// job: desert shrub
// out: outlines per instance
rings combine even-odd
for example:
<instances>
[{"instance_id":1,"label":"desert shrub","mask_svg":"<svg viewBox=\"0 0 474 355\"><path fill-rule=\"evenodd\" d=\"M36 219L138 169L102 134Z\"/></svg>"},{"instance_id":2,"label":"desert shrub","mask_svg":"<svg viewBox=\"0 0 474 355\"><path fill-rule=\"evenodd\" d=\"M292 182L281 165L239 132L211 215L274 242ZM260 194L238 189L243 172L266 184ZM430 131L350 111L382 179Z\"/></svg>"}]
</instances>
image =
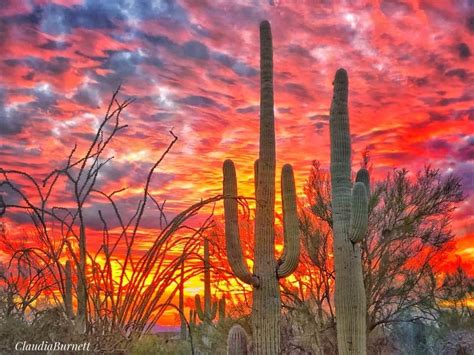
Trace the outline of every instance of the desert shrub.
<instances>
[{"instance_id":1,"label":"desert shrub","mask_svg":"<svg viewBox=\"0 0 474 355\"><path fill-rule=\"evenodd\" d=\"M250 318L244 318L237 320L231 318L227 318L211 325L202 323L192 327L193 342L196 354L210 353L214 355L225 355L227 352L227 338L230 328L237 323L243 327L249 336L249 341L251 344L251 333Z\"/></svg>"},{"instance_id":2,"label":"desert shrub","mask_svg":"<svg viewBox=\"0 0 474 355\"><path fill-rule=\"evenodd\" d=\"M137 355L186 355L191 354L191 348L189 342L157 335L149 334L150 335L145 335L131 342L130 346L126 354Z\"/></svg>"},{"instance_id":3,"label":"desert shrub","mask_svg":"<svg viewBox=\"0 0 474 355\"><path fill-rule=\"evenodd\" d=\"M38 311L29 315L28 319L14 316L4 318L0 320L0 354L13 353L16 344L21 341L25 341L28 343L40 343L43 341L51 343L56 341L67 342L73 342L80 343L86 340L83 335L75 334L73 329L73 325L65 316L61 308L53 307Z\"/></svg>"},{"instance_id":4,"label":"desert shrub","mask_svg":"<svg viewBox=\"0 0 474 355\"><path fill-rule=\"evenodd\" d=\"M8 318L0 320L0 354L5 354L11 351L14 347L17 341L29 333L29 325L24 321L20 319L14 318Z\"/></svg>"}]
</instances>

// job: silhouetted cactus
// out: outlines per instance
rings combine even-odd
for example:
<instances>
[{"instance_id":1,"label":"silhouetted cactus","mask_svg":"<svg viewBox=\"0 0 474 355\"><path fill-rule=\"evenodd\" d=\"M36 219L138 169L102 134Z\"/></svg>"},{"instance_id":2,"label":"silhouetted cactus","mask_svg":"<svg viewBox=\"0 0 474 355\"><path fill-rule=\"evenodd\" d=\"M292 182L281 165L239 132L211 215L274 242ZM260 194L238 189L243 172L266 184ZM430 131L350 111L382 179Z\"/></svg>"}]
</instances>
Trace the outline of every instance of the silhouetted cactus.
<instances>
[{"instance_id":1,"label":"silhouetted cactus","mask_svg":"<svg viewBox=\"0 0 474 355\"><path fill-rule=\"evenodd\" d=\"M190 326L196 326L197 316L195 310L191 309L189 311L189 320Z\"/></svg>"},{"instance_id":2,"label":"silhouetted cactus","mask_svg":"<svg viewBox=\"0 0 474 355\"><path fill-rule=\"evenodd\" d=\"M248 337L243 327L238 324L233 325L229 331L227 341L227 355L247 355L248 353L247 342L248 344Z\"/></svg>"},{"instance_id":3,"label":"silhouetted cactus","mask_svg":"<svg viewBox=\"0 0 474 355\"><path fill-rule=\"evenodd\" d=\"M225 296L224 294L220 300L219 299L218 307L219 321L221 321L225 320L226 316L226 301Z\"/></svg>"},{"instance_id":4,"label":"silhouetted cactus","mask_svg":"<svg viewBox=\"0 0 474 355\"><path fill-rule=\"evenodd\" d=\"M65 286L64 301L65 311L68 318L69 319L73 319L74 315L73 311L72 298L72 281L71 268L70 261L68 260L65 265Z\"/></svg>"},{"instance_id":5,"label":"silhouetted cactus","mask_svg":"<svg viewBox=\"0 0 474 355\"><path fill-rule=\"evenodd\" d=\"M260 129L260 145L259 158L255 165L256 187L256 202L254 256L254 266L253 273L250 272L243 256L239 233L238 219L237 182L234 163L230 160L225 161L223 167L224 180L223 185L225 216L226 249L229 262L233 272L240 280L253 286L252 327L255 354L280 354L280 317L281 305L278 279L289 276L297 267L300 249L294 178L291 165L283 165L281 183L283 207L284 239L284 251L282 257L277 261L274 254L275 229L274 222L276 153L275 140L273 86L273 70L272 37L269 21L265 21L260 24L260 64L261 74Z\"/></svg>"},{"instance_id":6,"label":"silhouetted cactus","mask_svg":"<svg viewBox=\"0 0 474 355\"><path fill-rule=\"evenodd\" d=\"M212 323L216 316L217 312L217 302L212 302L211 296L210 279L210 272L209 249L209 242L206 237L204 240L204 304L201 303L201 299L199 295L195 295L195 302L196 312L200 320L205 323Z\"/></svg>"},{"instance_id":7,"label":"silhouetted cactus","mask_svg":"<svg viewBox=\"0 0 474 355\"><path fill-rule=\"evenodd\" d=\"M351 179L351 146L348 111L348 78L345 69L339 69L336 74L334 82L334 93L330 113L331 160L330 164L331 176L333 228L334 234L335 286L335 301L337 325L338 354L366 354L366 300L363 279L361 259L361 252L359 243L367 233L368 209L369 175L366 169L362 169L357 173L356 182L352 188Z\"/></svg>"}]
</instances>

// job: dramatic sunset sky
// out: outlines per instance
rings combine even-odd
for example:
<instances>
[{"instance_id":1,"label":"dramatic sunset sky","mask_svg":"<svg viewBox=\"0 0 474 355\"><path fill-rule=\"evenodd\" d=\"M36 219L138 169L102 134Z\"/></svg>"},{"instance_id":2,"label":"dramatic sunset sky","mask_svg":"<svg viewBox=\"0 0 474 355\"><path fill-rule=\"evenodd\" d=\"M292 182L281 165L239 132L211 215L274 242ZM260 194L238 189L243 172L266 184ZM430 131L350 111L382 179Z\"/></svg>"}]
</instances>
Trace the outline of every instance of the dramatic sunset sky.
<instances>
[{"instance_id":1,"label":"dramatic sunset sky","mask_svg":"<svg viewBox=\"0 0 474 355\"><path fill-rule=\"evenodd\" d=\"M360 153L367 147L370 151L374 180L381 179L396 166L415 172L427 165L440 169L445 174L454 173L461 177L466 198L454 215L453 227L458 243L453 256L458 255L465 265L474 265L474 160L474 4L471 0L393 1L282 1L96 0L2 0L0 10L0 164L4 168L18 168L42 177L50 170L60 166L74 144L85 147L102 116L113 91L122 83L121 98L135 97L136 101L126 109L123 119L130 128L120 133L110 152L116 158L104 171L99 182L104 191L129 186L119 197L125 208L135 206L138 191L151 165L160 155L171 139L168 130L173 129L179 140L158 170L152 185L152 193L160 200L167 200L168 209L176 211L200 199L221 193L221 163L228 157L236 162L241 192L248 195L252 190L253 162L257 154L259 109L258 24L262 19L269 19L273 28L278 169L286 162L294 165L300 195L313 159L318 159L326 169L329 161L328 117L334 72L340 67L348 69L350 84L350 111L354 167L358 168ZM11 229L25 221L24 216L15 215L6 220ZM102 202L90 209L91 227L101 228L94 216ZM151 214L146 221L148 228L157 227Z\"/></svg>"}]
</instances>

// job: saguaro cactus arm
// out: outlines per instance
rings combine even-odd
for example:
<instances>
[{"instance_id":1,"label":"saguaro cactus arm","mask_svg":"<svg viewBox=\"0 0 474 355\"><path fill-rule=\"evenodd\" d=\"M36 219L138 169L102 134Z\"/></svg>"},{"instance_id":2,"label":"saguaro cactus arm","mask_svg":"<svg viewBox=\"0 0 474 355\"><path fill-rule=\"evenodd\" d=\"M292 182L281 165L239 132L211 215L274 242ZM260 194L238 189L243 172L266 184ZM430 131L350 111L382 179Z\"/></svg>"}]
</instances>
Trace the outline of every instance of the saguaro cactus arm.
<instances>
[{"instance_id":1,"label":"saguaro cactus arm","mask_svg":"<svg viewBox=\"0 0 474 355\"><path fill-rule=\"evenodd\" d=\"M258 286L258 278L250 272L243 256L240 240L238 221L237 181L234 163L230 160L226 160L223 165L223 173L224 177L223 188L224 200L225 222L226 250L229 263L233 272L239 279L248 284Z\"/></svg>"},{"instance_id":2,"label":"saguaro cactus arm","mask_svg":"<svg viewBox=\"0 0 474 355\"><path fill-rule=\"evenodd\" d=\"M199 294L196 294L195 297L195 311L197 315L201 321L205 321L205 315L203 307L201 303L201 299Z\"/></svg>"},{"instance_id":3,"label":"saguaro cactus arm","mask_svg":"<svg viewBox=\"0 0 474 355\"><path fill-rule=\"evenodd\" d=\"M284 237L284 250L281 259L279 260L277 274L280 279L288 276L293 273L297 266L299 261L300 250L299 229L299 224L297 212L296 197L295 184L293 170L290 164L285 164L282 170L281 187L283 211Z\"/></svg>"},{"instance_id":4,"label":"saguaro cactus arm","mask_svg":"<svg viewBox=\"0 0 474 355\"><path fill-rule=\"evenodd\" d=\"M352 202L350 222L351 228L351 233L350 237L352 242L355 243L360 242L364 237L367 231L368 223L368 199L366 189L362 182L356 182L353 188L352 195Z\"/></svg>"},{"instance_id":5,"label":"saguaro cactus arm","mask_svg":"<svg viewBox=\"0 0 474 355\"><path fill-rule=\"evenodd\" d=\"M218 306L218 301L214 301L216 302L213 302L210 310L210 319L213 320L214 320L217 314Z\"/></svg>"},{"instance_id":6,"label":"saguaro cactus arm","mask_svg":"<svg viewBox=\"0 0 474 355\"><path fill-rule=\"evenodd\" d=\"M364 168L362 168L358 170L356 177L356 182L360 182L363 183L366 189L367 196L370 197L370 176L368 170Z\"/></svg>"},{"instance_id":7,"label":"saguaro cactus arm","mask_svg":"<svg viewBox=\"0 0 474 355\"><path fill-rule=\"evenodd\" d=\"M196 324L196 312L192 309L190 309L189 312L189 321L190 325L195 326Z\"/></svg>"}]
</instances>

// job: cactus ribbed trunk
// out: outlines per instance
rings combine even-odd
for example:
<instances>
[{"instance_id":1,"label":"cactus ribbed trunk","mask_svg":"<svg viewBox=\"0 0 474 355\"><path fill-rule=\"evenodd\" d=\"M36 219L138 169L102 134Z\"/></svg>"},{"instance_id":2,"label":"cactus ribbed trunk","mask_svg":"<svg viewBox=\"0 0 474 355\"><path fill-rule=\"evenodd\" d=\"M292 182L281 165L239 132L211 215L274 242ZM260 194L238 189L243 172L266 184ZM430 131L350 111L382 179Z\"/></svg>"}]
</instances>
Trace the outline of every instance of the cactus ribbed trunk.
<instances>
[{"instance_id":1,"label":"cactus ribbed trunk","mask_svg":"<svg viewBox=\"0 0 474 355\"><path fill-rule=\"evenodd\" d=\"M238 223L237 181L235 167L231 160L226 160L223 167L224 179L223 189L225 216L226 249L229 263L235 275L244 282L253 285L252 325L252 334L254 342L254 354L280 354L280 318L281 306L279 284L279 279L290 275L298 265L300 246L296 205L296 194L292 167L286 163L282 170L282 184L281 188L283 205L284 249L282 256L277 262L275 258L275 225L275 182L276 160L273 85L273 59L271 27L268 21L263 21L260 25L260 68L261 82L260 105L260 143L259 158L255 165L255 185L256 205L255 220L254 265L253 274L249 271L241 248Z\"/></svg>"},{"instance_id":2,"label":"cactus ribbed trunk","mask_svg":"<svg viewBox=\"0 0 474 355\"><path fill-rule=\"evenodd\" d=\"M275 180L276 165L274 116L272 38L269 22L262 22L260 29L260 69L261 73L260 112L260 148L258 166L258 176L256 196L255 233L255 258L254 273L260 278L260 287L254 288L253 297L253 312L252 316L253 336L256 340L255 349L255 354L278 354L280 349L280 318L281 304L278 280L276 276L276 261L274 255L274 246L275 232L274 228Z\"/></svg>"},{"instance_id":3,"label":"cactus ribbed trunk","mask_svg":"<svg viewBox=\"0 0 474 355\"><path fill-rule=\"evenodd\" d=\"M331 172L335 270L335 299L337 330L338 350L340 355L353 354L361 355L366 354L366 300L363 279L360 246L358 242L365 233L362 219L367 217L367 201L365 188L363 183L357 182L352 190L351 177L351 147L348 112L348 79L346 71L339 68L334 81L334 94L330 114L331 158L330 168Z\"/></svg>"},{"instance_id":4,"label":"cactus ribbed trunk","mask_svg":"<svg viewBox=\"0 0 474 355\"><path fill-rule=\"evenodd\" d=\"M227 355L248 355L248 338L246 333L242 326L236 324L231 327L228 335L227 342Z\"/></svg>"},{"instance_id":5,"label":"cactus ribbed trunk","mask_svg":"<svg viewBox=\"0 0 474 355\"><path fill-rule=\"evenodd\" d=\"M67 261L65 265L65 286L64 303L66 314L69 320L70 320L74 317L72 301L72 274L70 261Z\"/></svg>"}]
</instances>

